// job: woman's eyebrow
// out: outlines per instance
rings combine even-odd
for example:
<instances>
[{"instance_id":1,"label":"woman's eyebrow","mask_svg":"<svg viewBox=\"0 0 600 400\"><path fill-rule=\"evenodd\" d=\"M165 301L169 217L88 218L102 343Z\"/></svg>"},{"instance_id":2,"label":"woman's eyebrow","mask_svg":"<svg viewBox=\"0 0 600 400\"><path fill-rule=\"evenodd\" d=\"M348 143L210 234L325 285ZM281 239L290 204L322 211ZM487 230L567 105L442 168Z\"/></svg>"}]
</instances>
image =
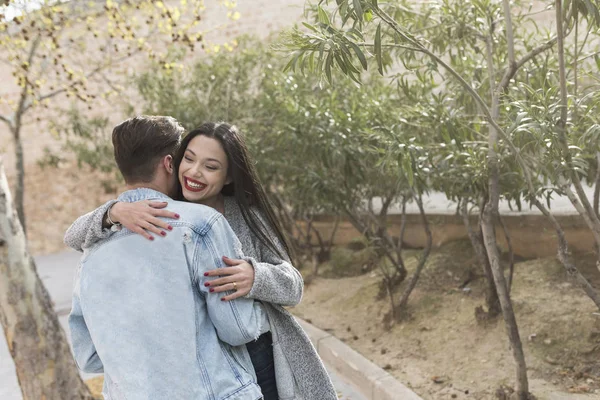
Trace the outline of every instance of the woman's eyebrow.
<instances>
[{"instance_id":1,"label":"woman's eyebrow","mask_svg":"<svg viewBox=\"0 0 600 400\"><path fill-rule=\"evenodd\" d=\"M208 158L204 161L210 161L220 163L218 164L222 165L222 162L220 160L213 158ZM192 155L196 156L196 152L195 154L191 149L186 149L186 152L190 152Z\"/></svg>"},{"instance_id":2,"label":"woman's eyebrow","mask_svg":"<svg viewBox=\"0 0 600 400\"><path fill-rule=\"evenodd\" d=\"M222 164L221 161L220 161L217 159L212 158L208 158L208 159L205 160L208 161L212 161L216 162L220 164Z\"/></svg>"}]
</instances>

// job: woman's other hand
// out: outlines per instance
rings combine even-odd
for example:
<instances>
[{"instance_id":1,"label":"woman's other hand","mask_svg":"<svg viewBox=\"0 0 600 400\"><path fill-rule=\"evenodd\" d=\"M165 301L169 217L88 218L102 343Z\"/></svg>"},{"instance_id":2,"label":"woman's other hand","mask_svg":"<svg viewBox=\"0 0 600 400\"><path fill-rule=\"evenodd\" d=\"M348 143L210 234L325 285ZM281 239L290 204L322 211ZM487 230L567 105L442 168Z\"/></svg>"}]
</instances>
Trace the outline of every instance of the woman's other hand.
<instances>
[{"instance_id":1,"label":"woman's other hand","mask_svg":"<svg viewBox=\"0 0 600 400\"><path fill-rule=\"evenodd\" d=\"M150 240L154 240L154 236L149 233L153 233L160 236L166 236L166 232L173 229L169 223L159 218L162 217L174 219L178 219L180 215L165 209L168 203L161 201L156 201L144 200L132 203L124 202L117 202L109 209L110 217L115 223L119 223L131 231L141 235Z\"/></svg>"},{"instance_id":2,"label":"woman's other hand","mask_svg":"<svg viewBox=\"0 0 600 400\"><path fill-rule=\"evenodd\" d=\"M210 287L209 292L216 293L234 290L236 291L230 295L223 297L222 300L226 301L247 295L253 287L255 273L253 266L249 263L240 259L233 259L223 256L223 261L229 266L208 271L203 275L208 276L218 276L219 278L206 282L205 286Z\"/></svg>"}]
</instances>

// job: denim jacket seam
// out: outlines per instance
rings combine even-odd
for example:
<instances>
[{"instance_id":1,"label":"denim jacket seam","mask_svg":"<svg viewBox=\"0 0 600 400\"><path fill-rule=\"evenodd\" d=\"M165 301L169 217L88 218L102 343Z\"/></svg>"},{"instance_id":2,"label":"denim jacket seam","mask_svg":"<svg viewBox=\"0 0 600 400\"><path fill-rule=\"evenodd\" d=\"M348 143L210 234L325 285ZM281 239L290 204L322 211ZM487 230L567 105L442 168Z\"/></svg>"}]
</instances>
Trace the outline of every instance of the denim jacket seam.
<instances>
[{"instance_id":1,"label":"denim jacket seam","mask_svg":"<svg viewBox=\"0 0 600 400\"><path fill-rule=\"evenodd\" d=\"M222 352L232 371L239 383L239 384L243 385L244 383L242 379L242 377L238 369L236 368L235 367L234 362L236 361L232 354L230 354L228 350L224 347L224 346L228 345L223 342L219 342L219 346Z\"/></svg>"},{"instance_id":2,"label":"denim jacket seam","mask_svg":"<svg viewBox=\"0 0 600 400\"><path fill-rule=\"evenodd\" d=\"M215 223L221 218L224 218L222 214L216 213L206 222L202 229L198 232L201 236L205 236L212 228Z\"/></svg>"},{"instance_id":3,"label":"denim jacket seam","mask_svg":"<svg viewBox=\"0 0 600 400\"><path fill-rule=\"evenodd\" d=\"M255 383L252 382L247 382L249 383L244 384L236 390L220 400L225 400L235 395L241 391L244 390L251 385Z\"/></svg>"}]
</instances>

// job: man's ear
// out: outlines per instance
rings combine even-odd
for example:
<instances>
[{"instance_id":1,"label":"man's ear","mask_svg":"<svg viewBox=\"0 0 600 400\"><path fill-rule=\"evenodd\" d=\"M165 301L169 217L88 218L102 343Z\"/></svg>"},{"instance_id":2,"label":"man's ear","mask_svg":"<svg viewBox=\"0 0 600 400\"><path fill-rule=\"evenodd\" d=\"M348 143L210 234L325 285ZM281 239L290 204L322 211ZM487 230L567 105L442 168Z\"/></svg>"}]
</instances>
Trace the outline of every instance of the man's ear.
<instances>
[{"instance_id":1,"label":"man's ear","mask_svg":"<svg viewBox=\"0 0 600 400\"><path fill-rule=\"evenodd\" d=\"M173 172L174 174L173 161L173 157L170 155L168 155L163 158L163 164L168 173L172 174Z\"/></svg>"}]
</instances>

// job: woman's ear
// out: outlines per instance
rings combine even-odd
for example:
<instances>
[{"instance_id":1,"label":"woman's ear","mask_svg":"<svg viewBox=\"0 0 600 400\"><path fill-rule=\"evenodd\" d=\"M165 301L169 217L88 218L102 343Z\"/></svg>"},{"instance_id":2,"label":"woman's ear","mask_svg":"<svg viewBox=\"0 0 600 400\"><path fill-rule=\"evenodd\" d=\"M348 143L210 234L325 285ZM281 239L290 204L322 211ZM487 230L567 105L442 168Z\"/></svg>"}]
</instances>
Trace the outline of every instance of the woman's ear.
<instances>
[{"instance_id":1,"label":"woman's ear","mask_svg":"<svg viewBox=\"0 0 600 400\"><path fill-rule=\"evenodd\" d=\"M173 163L173 157L170 155L168 155L163 158L163 162L164 166L168 173L172 174L174 172Z\"/></svg>"}]
</instances>

